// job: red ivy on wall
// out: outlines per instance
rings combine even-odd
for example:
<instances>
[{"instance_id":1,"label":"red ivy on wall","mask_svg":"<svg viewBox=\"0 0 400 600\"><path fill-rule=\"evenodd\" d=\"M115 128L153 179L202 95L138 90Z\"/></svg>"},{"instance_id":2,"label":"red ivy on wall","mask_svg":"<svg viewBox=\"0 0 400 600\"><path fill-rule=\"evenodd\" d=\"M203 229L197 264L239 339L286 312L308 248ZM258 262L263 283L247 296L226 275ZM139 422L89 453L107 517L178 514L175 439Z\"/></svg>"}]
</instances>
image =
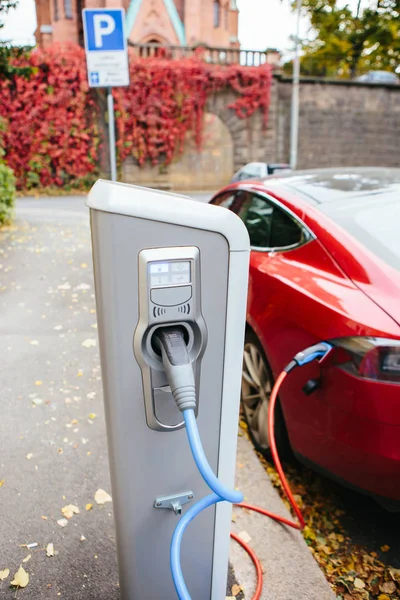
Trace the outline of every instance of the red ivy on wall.
<instances>
[{"instance_id":1,"label":"red ivy on wall","mask_svg":"<svg viewBox=\"0 0 400 600\"><path fill-rule=\"evenodd\" d=\"M36 70L30 79L18 78L13 82L0 82L0 116L6 120L6 132L4 136L6 162L14 170L19 188L29 188L41 186L61 186L84 179L97 170L99 139L99 128L94 94L90 92L87 81L84 51L79 46L55 44L45 51L39 50L33 51L27 60Z\"/></svg>"},{"instance_id":2,"label":"red ivy on wall","mask_svg":"<svg viewBox=\"0 0 400 600\"><path fill-rule=\"evenodd\" d=\"M185 135L189 130L194 132L197 145L201 147L204 115L207 99L211 93L231 87L239 97L227 107L233 110L239 118L248 118L257 110L261 110L267 123L272 75L272 68L268 65L261 67L246 67L238 65L210 65L198 58L189 58L178 60L171 60L159 58L131 58L130 65L131 84L129 88L120 88L113 91L116 99L119 159L122 161L131 154L141 166L148 159L154 164L161 162L168 164L181 149Z\"/></svg>"},{"instance_id":3,"label":"red ivy on wall","mask_svg":"<svg viewBox=\"0 0 400 600\"><path fill-rule=\"evenodd\" d=\"M7 164L14 169L19 187L60 186L93 179L99 170L99 150L101 138L99 111L96 92L88 88L84 51L77 46L55 44L45 51L34 50L27 61L35 68L35 74L28 80L19 78L13 83L0 81L0 116L7 121L7 130L4 138ZM239 118L249 118L257 109L262 112L267 123L272 73L270 66L256 67L210 65L198 58L171 60L163 58L139 58L130 56L131 86L114 90L118 139L118 154L120 163L131 155L142 165L147 161L157 164L168 164L182 149L186 132L194 132L197 145L201 147L204 115L208 95L226 88L234 90L238 97L228 108L233 109Z\"/></svg>"}]
</instances>

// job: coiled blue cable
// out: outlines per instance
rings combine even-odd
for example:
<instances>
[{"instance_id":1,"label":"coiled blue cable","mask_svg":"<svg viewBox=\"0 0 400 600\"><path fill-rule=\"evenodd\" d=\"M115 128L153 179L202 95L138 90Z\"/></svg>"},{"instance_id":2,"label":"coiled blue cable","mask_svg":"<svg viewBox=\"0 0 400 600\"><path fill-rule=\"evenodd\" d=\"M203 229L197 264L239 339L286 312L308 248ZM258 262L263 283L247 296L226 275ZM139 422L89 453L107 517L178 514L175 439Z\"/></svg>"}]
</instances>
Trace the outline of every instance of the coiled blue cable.
<instances>
[{"instance_id":1,"label":"coiled blue cable","mask_svg":"<svg viewBox=\"0 0 400 600\"><path fill-rule=\"evenodd\" d=\"M185 583L182 571L180 557L182 537L185 531L190 522L204 510L209 507L222 501L228 501L235 504L243 501L243 497L242 493L228 488L221 483L212 470L205 455L201 442L197 426L195 414L191 408L183 411L187 434L192 454L197 467L204 480L214 493L207 496L199 501L181 518L176 527L172 539L170 553L170 561L172 577L177 595L180 600L192 600Z\"/></svg>"}]
</instances>

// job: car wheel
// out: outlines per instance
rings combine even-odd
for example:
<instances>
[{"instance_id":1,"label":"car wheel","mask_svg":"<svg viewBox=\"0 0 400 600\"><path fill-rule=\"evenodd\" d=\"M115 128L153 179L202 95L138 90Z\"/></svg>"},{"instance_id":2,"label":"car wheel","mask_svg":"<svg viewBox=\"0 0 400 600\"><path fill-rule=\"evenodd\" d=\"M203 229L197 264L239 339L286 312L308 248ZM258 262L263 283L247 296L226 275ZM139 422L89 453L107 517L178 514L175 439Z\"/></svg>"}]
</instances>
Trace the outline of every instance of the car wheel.
<instances>
[{"instance_id":1,"label":"car wheel","mask_svg":"<svg viewBox=\"0 0 400 600\"><path fill-rule=\"evenodd\" d=\"M268 431L268 410L270 397L274 383L272 372L260 342L257 337L252 331L248 330L245 337L241 393L241 404L243 417L247 425L250 438L257 451L263 454L266 458L270 458L270 445ZM290 446L281 406L279 401L276 406L275 419L275 437L278 451L280 458L287 458L290 453Z\"/></svg>"}]
</instances>

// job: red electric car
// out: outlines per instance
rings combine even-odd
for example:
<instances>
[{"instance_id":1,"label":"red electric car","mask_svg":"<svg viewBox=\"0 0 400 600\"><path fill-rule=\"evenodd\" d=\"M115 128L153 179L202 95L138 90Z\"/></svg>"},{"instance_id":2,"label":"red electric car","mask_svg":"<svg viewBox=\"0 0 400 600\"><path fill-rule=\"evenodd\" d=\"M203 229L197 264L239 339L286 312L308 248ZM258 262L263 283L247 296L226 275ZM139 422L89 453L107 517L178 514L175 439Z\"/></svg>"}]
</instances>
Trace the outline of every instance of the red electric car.
<instances>
[{"instance_id":1,"label":"red electric car","mask_svg":"<svg viewBox=\"0 0 400 600\"><path fill-rule=\"evenodd\" d=\"M214 196L211 202L234 211L247 225L252 247L242 388L242 407L253 442L259 451L268 452L267 410L270 392L275 378L297 352L320 341L329 341L335 346L323 364L313 363L293 371L282 387L277 415L276 435L282 452L290 447L301 462L350 486L368 493L389 509L400 510L400 169L370 168L301 171L278 175L262 180L243 181L230 185Z\"/></svg>"}]
</instances>

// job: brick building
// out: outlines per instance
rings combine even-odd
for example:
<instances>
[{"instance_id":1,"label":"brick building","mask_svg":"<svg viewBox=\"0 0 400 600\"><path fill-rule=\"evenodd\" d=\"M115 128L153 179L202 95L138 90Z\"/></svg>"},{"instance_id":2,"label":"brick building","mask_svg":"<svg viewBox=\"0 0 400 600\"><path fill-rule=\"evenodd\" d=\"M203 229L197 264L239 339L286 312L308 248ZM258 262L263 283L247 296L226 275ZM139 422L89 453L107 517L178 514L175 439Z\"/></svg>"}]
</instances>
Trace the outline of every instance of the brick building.
<instances>
[{"instance_id":1,"label":"brick building","mask_svg":"<svg viewBox=\"0 0 400 600\"><path fill-rule=\"evenodd\" d=\"M81 14L82 8L110 7L108 8L123 7L126 11L126 27L128 38L131 42L142 43L154 42L177 45L194 45L200 43L216 47L235 48L239 47L238 36L238 12L236 0L36 0L37 24L36 38L38 45L45 47L54 41L71 41L83 45L83 31Z\"/></svg>"}]
</instances>

